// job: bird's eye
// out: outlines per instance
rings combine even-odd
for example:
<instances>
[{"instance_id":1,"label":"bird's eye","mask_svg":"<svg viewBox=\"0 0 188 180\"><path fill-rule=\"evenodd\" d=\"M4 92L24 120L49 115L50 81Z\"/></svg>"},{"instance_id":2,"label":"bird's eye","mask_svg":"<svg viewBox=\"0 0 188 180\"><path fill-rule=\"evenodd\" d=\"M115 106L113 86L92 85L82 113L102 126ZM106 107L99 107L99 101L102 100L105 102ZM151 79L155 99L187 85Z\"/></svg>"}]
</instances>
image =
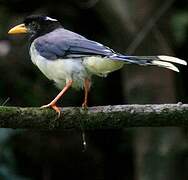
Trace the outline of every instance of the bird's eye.
<instances>
[{"instance_id":1,"label":"bird's eye","mask_svg":"<svg viewBox=\"0 0 188 180\"><path fill-rule=\"evenodd\" d=\"M29 23L30 29L34 30L38 30L39 28L39 24L33 21L32 23L31 21L30 25Z\"/></svg>"},{"instance_id":2,"label":"bird's eye","mask_svg":"<svg viewBox=\"0 0 188 180\"><path fill-rule=\"evenodd\" d=\"M31 26L34 28L38 26L37 25L35 22L31 22Z\"/></svg>"},{"instance_id":3,"label":"bird's eye","mask_svg":"<svg viewBox=\"0 0 188 180\"><path fill-rule=\"evenodd\" d=\"M40 27L38 23L34 21L31 22L27 24L26 25L28 30L31 34L34 33L38 32L40 29Z\"/></svg>"}]
</instances>

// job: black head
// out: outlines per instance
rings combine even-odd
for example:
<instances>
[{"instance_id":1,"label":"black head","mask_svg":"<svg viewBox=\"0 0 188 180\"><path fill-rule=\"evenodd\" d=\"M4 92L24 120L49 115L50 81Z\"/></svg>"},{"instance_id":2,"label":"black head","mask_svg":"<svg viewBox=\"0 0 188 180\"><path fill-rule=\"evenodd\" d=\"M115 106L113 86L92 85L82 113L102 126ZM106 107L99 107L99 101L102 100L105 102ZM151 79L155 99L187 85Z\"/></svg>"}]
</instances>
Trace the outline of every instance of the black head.
<instances>
[{"instance_id":1,"label":"black head","mask_svg":"<svg viewBox=\"0 0 188 180\"><path fill-rule=\"evenodd\" d=\"M61 25L58 21L58 20L51 18L47 16L36 15L32 15L27 17L26 17L24 21L24 23L28 31L28 33L32 35L33 36L37 37L43 35L52 31L56 29L61 27Z\"/></svg>"},{"instance_id":2,"label":"black head","mask_svg":"<svg viewBox=\"0 0 188 180\"><path fill-rule=\"evenodd\" d=\"M60 28L62 27L58 20L51 18L47 16L37 15L33 15L26 17L23 22L24 23L13 28L9 31L9 34L22 33L29 33L29 34L33 40L34 39L40 36L50 32L58 28Z\"/></svg>"}]
</instances>

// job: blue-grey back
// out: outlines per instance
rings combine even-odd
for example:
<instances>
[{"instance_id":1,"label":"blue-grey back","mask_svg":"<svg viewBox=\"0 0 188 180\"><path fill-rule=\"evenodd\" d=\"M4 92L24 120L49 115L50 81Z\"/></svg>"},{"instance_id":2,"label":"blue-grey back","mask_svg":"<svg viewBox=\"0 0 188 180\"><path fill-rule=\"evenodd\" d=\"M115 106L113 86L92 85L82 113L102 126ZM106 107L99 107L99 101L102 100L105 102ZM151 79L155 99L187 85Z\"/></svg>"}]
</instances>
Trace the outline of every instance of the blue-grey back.
<instances>
[{"instance_id":1,"label":"blue-grey back","mask_svg":"<svg viewBox=\"0 0 188 180\"><path fill-rule=\"evenodd\" d=\"M60 58L70 58L86 56L94 55L107 56L113 55L113 51L109 48L101 44L94 41L89 40L86 38L78 34L68 30L61 28L59 28L49 33L39 37L35 40L34 41L36 50L40 53L40 55L50 60L54 60Z\"/></svg>"}]
</instances>

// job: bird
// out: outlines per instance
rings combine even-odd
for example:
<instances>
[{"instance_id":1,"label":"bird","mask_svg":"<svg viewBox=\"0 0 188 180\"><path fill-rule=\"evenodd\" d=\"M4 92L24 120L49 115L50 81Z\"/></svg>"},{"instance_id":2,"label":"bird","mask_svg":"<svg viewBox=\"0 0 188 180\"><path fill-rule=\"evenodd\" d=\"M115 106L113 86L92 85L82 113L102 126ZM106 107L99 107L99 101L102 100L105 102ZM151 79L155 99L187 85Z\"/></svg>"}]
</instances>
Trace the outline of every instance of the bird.
<instances>
[{"instance_id":1,"label":"bird","mask_svg":"<svg viewBox=\"0 0 188 180\"><path fill-rule=\"evenodd\" d=\"M57 96L48 104L41 107L45 108L49 107L55 110L58 114L61 113L61 109L57 106L57 102L70 88L83 89L84 91L84 99L82 105L83 109L88 107L88 95L91 85L92 78L94 75L98 76L105 77L112 72L121 69L124 65L133 64L144 66L156 66L166 68L179 73L178 67L174 64L188 65L186 61L172 56L163 55L149 56L132 56L115 52L114 50L102 44L87 38L79 34L66 29L58 20L45 15L40 15L34 14L24 18L22 23L11 28L8 32L8 34L18 34L27 33L29 37L29 51L31 60L49 80L53 81L57 87L61 90Z\"/></svg>"}]
</instances>

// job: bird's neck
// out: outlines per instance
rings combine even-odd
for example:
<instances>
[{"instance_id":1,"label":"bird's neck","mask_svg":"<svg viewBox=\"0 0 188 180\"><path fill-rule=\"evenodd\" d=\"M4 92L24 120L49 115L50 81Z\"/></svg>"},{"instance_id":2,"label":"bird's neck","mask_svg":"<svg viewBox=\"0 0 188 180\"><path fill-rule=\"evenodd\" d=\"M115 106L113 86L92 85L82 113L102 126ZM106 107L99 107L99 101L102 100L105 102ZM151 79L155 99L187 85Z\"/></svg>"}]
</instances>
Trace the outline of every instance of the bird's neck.
<instances>
[{"instance_id":1,"label":"bird's neck","mask_svg":"<svg viewBox=\"0 0 188 180\"><path fill-rule=\"evenodd\" d=\"M44 35L49 33L57 29L62 28L63 28L61 24L57 24L53 25L54 24L47 26L49 27L41 28L39 31L31 33L29 36L30 36L29 41L30 39L30 43L31 43L37 38Z\"/></svg>"}]
</instances>

